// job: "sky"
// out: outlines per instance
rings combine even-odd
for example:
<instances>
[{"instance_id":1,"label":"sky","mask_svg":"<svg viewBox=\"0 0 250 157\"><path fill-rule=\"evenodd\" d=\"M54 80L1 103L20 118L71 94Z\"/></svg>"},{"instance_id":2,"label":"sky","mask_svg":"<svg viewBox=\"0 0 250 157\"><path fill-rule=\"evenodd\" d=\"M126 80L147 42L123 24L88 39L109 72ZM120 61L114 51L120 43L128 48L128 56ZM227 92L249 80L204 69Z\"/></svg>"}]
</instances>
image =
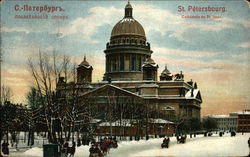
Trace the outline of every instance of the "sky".
<instances>
[{"instance_id":1,"label":"sky","mask_svg":"<svg viewBox=\"0 0 250 157\"><path fill-rule=\"evenodd\" d=\"M133 16L143 27L146 33L147 41L151 43L151 48L153 51L152 57L159 66L158 76L166 65L173 74L183 71L186 81L192 80L198 84L203 99L201 115L216 114L224 114L250 108L250 12L249 7L245 1L172 1L162 1L130 1L133 8ZM113 26L124 17L124 8L127 3L127 1L48 1L24 1L4 0L1 4L1 31L2 73L2 84L10 87L13 92L13 101L17 103L26 103L26 95L32 85L32 80L27 65L27 58L38 55L38 51L51 53L55 51L60 54L65 54L70 56L72 61L78 64L82 61L85 54L88 62L93 66L93 82L101 81L105 70L105 57L104 52L106 44L109 40ZM26 5L44 7L61 7L63 11L57 10L53 12L40 10L26 11L21 9ZM188 11L188 6L199 7L223 7L226 11L206 11L198 12ZM22 19L16 18L16 15L33 15L43 16L47 15L49 19ZM182 18L193 15L196 16L203 16L206 18ZM63 16L68 19L51 19L55 16ZM179 6L185 7L185 12L178 11ZM207 14L211 17L215 16L220 18L207 18Z\"/></svg>"}]
</instances>

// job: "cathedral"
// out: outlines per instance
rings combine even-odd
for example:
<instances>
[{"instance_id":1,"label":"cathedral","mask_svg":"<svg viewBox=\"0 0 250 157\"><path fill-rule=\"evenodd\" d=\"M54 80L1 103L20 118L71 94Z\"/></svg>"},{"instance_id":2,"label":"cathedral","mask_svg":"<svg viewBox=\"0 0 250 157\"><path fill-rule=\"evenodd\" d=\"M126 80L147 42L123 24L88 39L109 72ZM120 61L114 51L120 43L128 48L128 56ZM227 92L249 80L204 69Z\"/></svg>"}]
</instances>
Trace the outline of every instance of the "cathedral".
<instances>
[{"instance_id":1,"label":"cathedral","mask_svg":"<svg viewBox=\"0 0 250 157\"><path fill-rule=\"evenodd\" d=\"M176 74L172 74L167 67L162 71L158 78L158 65L151 56L153 51L147 38L143 26L138 21L133 18L133 8L129 2L125 7L124 18L122 19L113 27L109 41L106 44L106 48L104 51L106 59L105 71L102 82L92 82L92 71L94 67L87 61L86 56L84 59L79 65L77 69L77 80L76 87L81 94L79 96L79 101L83 103L90 100L94 100L94 104L98 104L99 106L106 105L113 101L109 99L114 97L125 98L122 102L137 103L144 105L151 106L148 108L154 108L157 112L151 117L164 119L170 121L175 122L177 118L195 118L200 119L200 112L202 100L201 95L196 83L192 81L185 82L183 72ZM58 83L57 90L63 90L60 86L60 81L63 82L62 78Z\"/></svg>"}]
</instances>

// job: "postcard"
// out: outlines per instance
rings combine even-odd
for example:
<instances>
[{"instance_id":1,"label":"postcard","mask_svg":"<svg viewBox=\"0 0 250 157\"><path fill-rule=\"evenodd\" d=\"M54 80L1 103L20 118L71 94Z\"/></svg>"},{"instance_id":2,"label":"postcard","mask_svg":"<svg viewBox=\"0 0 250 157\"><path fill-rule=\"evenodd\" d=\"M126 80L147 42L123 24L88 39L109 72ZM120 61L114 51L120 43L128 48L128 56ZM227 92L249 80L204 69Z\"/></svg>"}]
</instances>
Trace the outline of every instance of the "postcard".
<instances>
[{"instance_id":1,"label":"postcard","mask_svg":"<svg viewBox=\"0 0 250 157\"><path fill-rule=\"evenodd\" d=\"M1 103L0 156L23 157L46 157L81 156L97 157L183 156L248 156L250 144L250 7L249 1L243 0L210 0L206 1L200 0L142 0L138 1L104 0L2 0L0 4L1 19L0 30L1 43L0 60L0 87Z\"/></svg>"}]
</instances>

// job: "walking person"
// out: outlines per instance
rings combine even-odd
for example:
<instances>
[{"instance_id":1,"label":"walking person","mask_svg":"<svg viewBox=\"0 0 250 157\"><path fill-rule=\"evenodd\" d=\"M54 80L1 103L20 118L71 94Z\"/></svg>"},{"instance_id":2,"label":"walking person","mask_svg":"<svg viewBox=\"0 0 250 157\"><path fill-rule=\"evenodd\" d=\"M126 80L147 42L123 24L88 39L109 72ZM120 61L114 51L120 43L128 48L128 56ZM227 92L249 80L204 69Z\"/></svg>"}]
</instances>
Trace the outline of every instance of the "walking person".
<instances>
[{"instance_id":1,"label":"walking person","mask_svg":"<svg viewBox=\"0 0 250 157\"><path fill-rule=\"evenodd\" d=\"M68 142L65 142L62 149L62 157L67 157L68 155L68 146L69 146Z\"/></svg>"},{"instance_id":2,"label":"walking person","mask_svg":"<svg viewBox=\"0 0 250 157\"><path fill-rule=\"evenodd\" d=\"M2 145L2 151L4 155L9 155L9 150L8 146L9 146L8 142L4 141Z\"/></svg>"},{"instance_id":3,"label":"walking person","mask_svg":"<svg viewBox=\"0 0 250 157\"><path fill-rule=\"evenodd\" d=\"M249 157L250 155L250 136L248 140L249 152Z\"/></svg>"}]
</instances>

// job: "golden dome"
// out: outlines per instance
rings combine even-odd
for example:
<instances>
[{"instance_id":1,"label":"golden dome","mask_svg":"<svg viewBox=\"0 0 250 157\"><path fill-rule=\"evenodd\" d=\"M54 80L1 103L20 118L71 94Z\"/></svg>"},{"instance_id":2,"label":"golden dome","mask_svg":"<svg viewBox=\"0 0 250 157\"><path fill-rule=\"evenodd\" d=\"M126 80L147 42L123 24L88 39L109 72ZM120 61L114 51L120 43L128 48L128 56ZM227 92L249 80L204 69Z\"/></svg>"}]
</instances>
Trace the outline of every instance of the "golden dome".
<instances>
[{"instance_id":1,"label":"golden dome","mask_svg":"<svg viewBox=\"0 0 250 157\"><path fill-rule=\"evenodd\" d=\"M113 36L124 35L136 35L145 36L145 32L141 24L132 18L125 18L123 19L116 24L113 29L111 34L112 38Z\"/></svg>"},{"instance_id":2,"label":"golden dome","mask_svg":"<svg viewBox=\"0 0 250 157\"><path fill-rule=\"evenodd\" d=\"M146 37L145 36L145 32L141 24L132 17L132 7L130 3L128 3L125 8L125 17L121 20L114 26L112 30L111 37L122 35L137 35Z\"/></svg>"}]
</instances>

